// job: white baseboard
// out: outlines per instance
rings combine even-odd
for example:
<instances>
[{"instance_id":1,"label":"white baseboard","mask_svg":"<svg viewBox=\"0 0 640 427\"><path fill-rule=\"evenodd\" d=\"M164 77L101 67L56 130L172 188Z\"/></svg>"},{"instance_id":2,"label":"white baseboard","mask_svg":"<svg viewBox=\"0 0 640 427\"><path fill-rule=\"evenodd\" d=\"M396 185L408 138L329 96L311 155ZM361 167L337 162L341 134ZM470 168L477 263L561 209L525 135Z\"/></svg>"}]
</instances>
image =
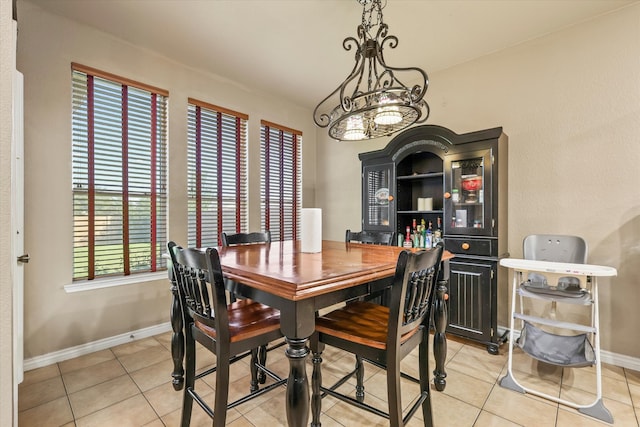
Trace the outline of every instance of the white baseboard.
<instances>
[{"instance_id":1,"label":"white baseboard","mask_svg":"<svg viewBox=\"0 0 640 427\"><path fill-rule=\"evenodd\" d=\"M47 354L28 359L24 361L24 370L27 371L46 366L63 361L130 342L140 339L171 331L171 323L166 323L111 337ZM605 363L637 371L640 371L640 358L633 357L602 350L601 351L601 361ZM507 330L507 327L499 327L498 330L501 337ZM519 331L514 331L515 338L519 337Z\"/></svg>"},{"instance_id":2,"label":"white baseboard","mask_svg":"<svg viewBox=\"0 0 640 427\"><path fill-rule=\"evenodd\" d=\"M171 331L171 323L166 323L111 337L69 348L28 359L24 361L24 371L35 369L91 353L144 338Z\"/></svg>"},{"instance_id":3,"label":"white baseboard","mask_svg":"<svg viewBox=\"0 0 640 427\"><path fill-rule=\"evenodd\" d=\"M637 371L640 371L640 358L637 358L625 355L619 354L604 350L601 350L600 353L601 362L620 367ZM507 339L508 337L508 328L504 327L498 327L498 330L501 337L503 333L507 333ZM520 331L516 330L514 333L514 338L518 339L520 335Z\"/></svg>"}]
</instances>

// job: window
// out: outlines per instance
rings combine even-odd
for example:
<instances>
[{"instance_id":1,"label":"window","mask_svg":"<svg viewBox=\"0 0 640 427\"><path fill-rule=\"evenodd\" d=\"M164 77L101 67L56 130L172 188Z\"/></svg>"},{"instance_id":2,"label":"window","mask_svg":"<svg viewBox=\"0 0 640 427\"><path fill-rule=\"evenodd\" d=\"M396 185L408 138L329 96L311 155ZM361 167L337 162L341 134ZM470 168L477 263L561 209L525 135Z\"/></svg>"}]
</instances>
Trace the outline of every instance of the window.
<instances>
[{"instance_id":1,"label":"window","mask_svg":"<svg viewBox=\"0 0 640 427\"><path fill-rule=\"evenodd\" d=\"M74 242L73 280L91 280L99 277L158 271L166 268L161 256L166 250L166 219L167 215L166 196L166 124L168 92L81 65L72 63L72 136L73 234Z\"/></svg>"},{"instance_id":2,"label":"window","mask_svg":"<svg viewBox=\"0 0 640 427\"><path fill-rule=\"evenodd\" d=\"M188 245L198 247L218 246L220 232L245 232L247 228L247 180L246 167L247 115L198 101L190 98L188 108Z\"/></svg>"},{"instance_id":3,"label":"window","mask_svg":"<svg viewBox=\"0 0 640 427\"><path fill-rule=\"evenodd\" d=\"M301 154L302 132L267 122L261 121L261 225L264 230L271 230L272 240L296 240L300 235L301 190Z\"/></svg>"}]
</instances>

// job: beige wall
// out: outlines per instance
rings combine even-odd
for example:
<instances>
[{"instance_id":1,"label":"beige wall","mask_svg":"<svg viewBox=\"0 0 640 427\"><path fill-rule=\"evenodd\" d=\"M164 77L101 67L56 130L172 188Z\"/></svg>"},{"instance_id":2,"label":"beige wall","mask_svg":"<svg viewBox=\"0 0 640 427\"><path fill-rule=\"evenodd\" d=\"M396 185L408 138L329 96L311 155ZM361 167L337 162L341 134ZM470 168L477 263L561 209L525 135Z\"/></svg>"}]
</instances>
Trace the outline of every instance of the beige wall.
<instances>
[{"instance_id":1,"label":"beige wall","mask_svg":"<svg viewBox=\"0 0 640 427\"><path fill-rule=\"evenodd\" d=\"M76 62L169 90L169 207L169 239L186 243L186 116L187 98L191 97L249 114L250 229L259 229L259 122L264 119L300 130L303 134L304 206L313 206L315 182L315 130L309 111L273 97L213 76L193 70L89 28L48 13L25 1L18 1L19 25L18 67L25 75L25 240L25 246L32 256L25 274L25 359L140 329L168 322L170 298L167 280L68 294L62 287L71 282L72 262L71 136L71 62Z\"/></svg>"},{"instance_id":2,"label":"beige wall","mask_svg":"<svg viewBox=\"0 0 640 427\"><path fill-rule=\"evenodd\" d=\"M636 358L640 357L637 327L640 323L640 189L640 44L640 5L636 5L565 30L432 75L427 98L432 111L429 123L446 126L458 133L501 126L509 137L509 249L513 257L522 257L522 238L533 233L581 234L589 243L589 263L613 266L618 269L618 277L599 281L601 292L601 342L604 350ZM360 172L357 153L382 148L387 141L370 143L342 144L318 137L318 178L317 200L327 213L325 238L341 239L345 228L360 228ZM507 285L499 290L499 326L508 325Z\"/></svg>"},{"instance_id":3,"label":"beige wall","mask_svg":"<svg viewBox=\"0 0 640 427\"><path fill-rule=\"evenodd\" d=\"M12 375L13 371L12 356L12 285L13 281L11 268L12 240L13 235L11 231L11 163L12 109L12 73L15 68L15 47L12 37L12 2L7 0L0 0L0 243L0 308L0 426L13 426L13 384Z\"/></svg>"}]
</instances>

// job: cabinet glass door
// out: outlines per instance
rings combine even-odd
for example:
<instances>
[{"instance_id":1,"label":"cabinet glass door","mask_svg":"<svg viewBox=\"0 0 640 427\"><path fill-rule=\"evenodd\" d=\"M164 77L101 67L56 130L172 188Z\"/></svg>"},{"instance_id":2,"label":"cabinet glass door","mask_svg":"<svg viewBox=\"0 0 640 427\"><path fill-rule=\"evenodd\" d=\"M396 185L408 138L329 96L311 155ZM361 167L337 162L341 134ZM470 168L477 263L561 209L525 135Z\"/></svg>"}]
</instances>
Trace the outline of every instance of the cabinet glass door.
<instances>
[{"instance_id":1,"label":"cabinet glass door","mask_svg":"<svg viewBox=\"0 0 640 427\"><path fill-rule=\"evenodd\" d=\"M446 188L445 201L447 205L445 223L445 234L484 235L491 235L492 228L491 203L491 162L490 149L485 151L459 154L447 159L446 172Z\"/></svg>"},{"instance_id":2,"label":"cabinet glass door","mask_svg":"<svg viewBox=\"0 0 640 427\"><path fill-rule=\"evenodd\" d=\"M363 167L363 230L372 230L389 231L394 230L395 225L393 219L394 205L393 184L393 164L384 164Z\"/></svg>"}]
</instances>

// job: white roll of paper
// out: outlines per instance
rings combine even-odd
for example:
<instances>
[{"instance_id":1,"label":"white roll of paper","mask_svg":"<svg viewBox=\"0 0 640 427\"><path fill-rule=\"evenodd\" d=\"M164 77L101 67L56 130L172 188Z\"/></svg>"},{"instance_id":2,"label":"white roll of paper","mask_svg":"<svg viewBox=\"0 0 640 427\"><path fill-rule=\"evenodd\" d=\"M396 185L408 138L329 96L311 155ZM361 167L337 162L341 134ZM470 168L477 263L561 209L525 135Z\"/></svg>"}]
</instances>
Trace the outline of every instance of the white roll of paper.
<instances>
[{"instance_id":1,"label":"white roll of paper","mask_svg":"<svg viewBox=\"0 0 640 427\"><path fill-rule=\"evenodd\" d=\"M314 253L321 252L322 248L322 210L319 208L302 208L301 227L301 250L305 253Z\"/></svg>"}]
</instances>

